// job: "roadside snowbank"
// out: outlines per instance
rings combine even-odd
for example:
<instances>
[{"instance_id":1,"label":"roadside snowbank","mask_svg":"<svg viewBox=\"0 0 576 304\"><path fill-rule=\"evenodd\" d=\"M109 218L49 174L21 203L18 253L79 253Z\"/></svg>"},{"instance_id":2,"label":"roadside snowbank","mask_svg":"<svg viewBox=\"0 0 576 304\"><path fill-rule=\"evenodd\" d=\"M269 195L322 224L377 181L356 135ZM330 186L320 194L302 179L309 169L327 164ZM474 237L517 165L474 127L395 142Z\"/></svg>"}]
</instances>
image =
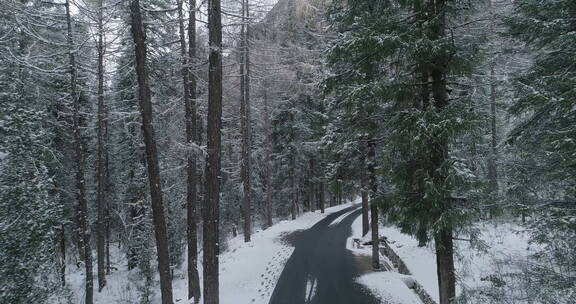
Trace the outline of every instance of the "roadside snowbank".
<instances>
[{"instance_id":1,"label":"roadside snowbank","mask_svg":"<svg viewBox=\"0 0 576 304\"><path fill-rule=\"evenodd\" d=\"M455 264L457 275L457 294L461 294L467 290L474 290L480 288L487 288L499 283L498 279L504 274L518 272L515 263L508 263L512 261L517 262L527 261L530 254L534 253L537 248L529 243L529 234L523 227L515 223L507 222L487 222L476 224L474 228L480 232L479 239L485 246L482 250L470 246L470 242L462 241L455 241ZM409 277L415 279L435 301L439 302L438 285L436 270L436 257L432 243L427 247L419 247L418 242L414 237L400 232L395 226L381 226L379 234L386 237L389 245L404 262L412 275L407 276L391 272L378 272L366 274L358 278L358 282L369 288L374 294L391 303L411 303L417 295L404 284ZM347 243L347 248L357 255L371 256L371 246L365 246L360 248L354 243L354 239L359 239L363 243L370 240L370 233L362 238L362 220L359 216L352 225L352 234ZM394 291L394 295L390 295L390 290ZM388 260L381 256L384 261Z\"/></svg>"},{"instance_id":2,"label":"roadside snowbank","mask_svg":"<svg viewBox=\"0 0 576 304\"><path fill-rule=\"evenodd\" d=\"M367 288L378 298L384 303L395 304L420 304L422 303L418 297L408 286L413 279L409 276L403 275L393 271L380 271L376 272L370 272L362 275L355 280L360 284ZM371 256L372 250L371 246L359 246L355 243L355 239L360 240L361 244L371 240L371 235L369 231L366 236L362 237L362 217L360 216L352 223L352 233L347 242L347 249L351 251L355 255ZM380 260L383 265L391 266L392 264L387 257L380 255Z\"/></svg>"},{"instance_id":3,"label":"roadside snowbank","mask_svg":"<svg viewBox=\"0 0 576 304\"><path fill-rule=\"evenodd\" d=\"M380 272L374 272L362 275L355 281L365 286L378 298L384 303L391 304L420 304L422 303L413 291L407 287L403 280L404 275L394 272L382 271Z\"/></svg>"},{"instance_id":4,"label":"roadside snowbank","mask_svg":"<svg viewBox=\"0 0 576 304\"><path fill-rule=\"evenodd\" d=\"M381 226L379 233L388 239L388 244L405 263L412 275L424 288L437 303L439 301L438 286L436 272L436 256L432 249L428 247L419 247L416 239L409 235L401 233L399 229L395 227L385 227Z\"/></svg>"},{"instance_id":5,"label":"roadside snowbank","mask_svg":"<svg viewBox=\"0 0 576 304\"><path fill-rule=\"evenodd\" d=\"M527 260L529 255L534 252L534 246L529 245L529 236L523 227L514 223L481 223L474 226L481 232L479 239L487 246L482 250L471 247L467 241L455 241L455 263L457 278L457 294L461 294L465 290L487 287L494 283L489 276L494 275L498 276L503 273L509 273L519 271L512 265L506 265L505 261L520 261ZM405 263L414 277L432 297L437 302L439 298L438 291L438 283L436 273L436 259L433 246L419 247L418 242L415 238L402 233L395 227L389 226L380 228L380 234L387 237L389 244Z\"/></svg>"}]
</instances>

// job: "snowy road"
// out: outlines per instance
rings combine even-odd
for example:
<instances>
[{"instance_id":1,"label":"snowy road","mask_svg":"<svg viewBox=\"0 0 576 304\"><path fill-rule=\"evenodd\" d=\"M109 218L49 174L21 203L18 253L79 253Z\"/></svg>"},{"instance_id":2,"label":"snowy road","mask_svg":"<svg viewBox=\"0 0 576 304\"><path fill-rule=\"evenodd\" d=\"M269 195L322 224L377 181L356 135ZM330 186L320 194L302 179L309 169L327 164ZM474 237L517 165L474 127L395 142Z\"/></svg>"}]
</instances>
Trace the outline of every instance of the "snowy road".
<instances>
[{"instance_id":1,"label":"snowy road","mask_svg":"<svg viewBox=\"0 0 576 304\"><path fill-rule=\"evenodd\" d=\"M346 249L346 241L351 233L351 226L355 219L361 214L361 210L356 207L351 207L332 213L309 229L294 236L295 249L292 255L288 260L270 299L270 304L372 304L381 303L372 294L353 280L360 274L352 253Z\"/></svg>"}]
</instances>

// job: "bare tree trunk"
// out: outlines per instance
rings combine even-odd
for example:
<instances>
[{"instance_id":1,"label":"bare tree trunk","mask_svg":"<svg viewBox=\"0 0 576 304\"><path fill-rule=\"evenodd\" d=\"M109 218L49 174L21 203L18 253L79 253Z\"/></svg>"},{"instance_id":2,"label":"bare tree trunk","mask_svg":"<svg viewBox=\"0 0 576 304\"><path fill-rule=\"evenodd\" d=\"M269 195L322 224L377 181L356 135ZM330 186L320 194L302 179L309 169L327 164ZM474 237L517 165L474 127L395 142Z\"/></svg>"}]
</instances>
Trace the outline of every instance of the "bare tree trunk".
<instances>
[{"instance_id":1,"label":"bare tree trunk","mask_svg":"<svg viewBox=\"0 0 576 304\"><path fill-rule=\"evenodd\" d=\"M241 95L240 115L241 119L242 147L241 177L243 184L243 197L242 199L244 223L244 238L245 242L249 242L251 238L251 173L250 130L250 82L249 67L250 63L249 58L249 5L248 0L242 0L242 10L241 41L240 48L241 56L240 69L241 81L240 85Z\"/></svg>"},{"instance_id":2,"label":"bare tree trunk","mask_svg":"<svg viewBox=\"0 0 576 304\"><path fill-rule=\"evenodd\" d=\"M75 53L76 51L73 38L72 21L70 10L70 0L66 0L65 6L66 10L67 30L67 38L69 51L70 79L70 96L73 102L73 128L75 147L76 179L76 198L78 202L78 220L82 242L84 257L86 281L85 284L85 304L93 304L93 287L92 258L90 244L90 232L88 222L88 213L87 202L85 196L85 184L84 171L85 161L83 151L83 143L81 134L80 101L81 97L77 90L77 69Z\"/></svg>"},{"instance_id":3,"label":"bare tree trunk","mask_svg":"<svg viewBox=\"0 0 576 304\"><path fill-rule=\"evenodd\" d=\"M370 210L368 194L368 181L367 174L363 173L361 184L362 216L362 235L365 236L368 232L370 229L370 218L369 216Z\"/></svg>"},{"instance_id":4,"label":"bare tree trunk","mask_svg":"<svg viewBox=\"0 0 576 304\"><path fill-rule=\"evenodd\" d=\"M98 27L98 40L97 44L98 62L97 75L98 73L98 97L97 110L98 114L97 145L97 195L96 199L97 211L97 272L99 292L106 286L105 241L106 234L105 201L105 169L104 146L104 116L105 112L104 97L104 64L103 23L103 0L98 0L98 7L97 17Z\"/></svg>"},{"instance_id":5,"label":"bare tree trunk","mask_svg":"<svg viewBox=\"0 0 576 304\"><path fill-rule=\"evenodd\" d=\"M62 286L66 286L66 274L65 276L66 270L66 248L65 229L65 225L61 223L60 230L60 256L61 260L60 267L60 273Z\"/></svg>"},{"instance_id":6,"label":"bare tree trunk","mask_svg":"<svg viewBox=\"0 0 576 304\"><path fill-rule=\"evenodd\" d=\"M290 172L290 190L292 194L291 203L291 216L292 220L296 220L297 206L297 202L296 204L297 196L297 189L295 189L295 170L294 165L295 167L294 161L290 161L292 162L292 164Z\"/></svg>"},{"instance_id":7,"label":"bare tree trunk","mask_svg":"<svg viewBox=\"0 0 576 304\"><path fill-rule=\"evenodd\" d=\"M110 206L109 201L106 206L106 242L105 246L106 264L106 273L108 276L111 272L110 251L110 240L111 236L110 221L110 214L109 209L110 211Z\"/></svg>"},{"instance_id":8,"label":"bare tree trunk","mask_svg":"<svg viewBox=\"0 0 576 304\"><path fill-rule=\"evenodd\" d=\"M488 169L488 176L490 184L490 190L492 194L497 194L498 190L498 177L496 161L497 157L497 140L496 117L496 88L494 68L492 65L491 70L490 98L491 100L490 104L491 120L491 141L490 146L491 150L489 158Z\"/></svg>"},{"instance_id":9,"label":"bare tree trunk","mask_svg":"<svg viewBox=\"0 0 576 304\"><path fill-rule=\"evenodd\" d=\"M340 179L337 179L336 182L335 199L335 205L340 205L341 199L341 184Z\"/></svg>"},{"instance_id":10,"label":"bare tree trunk","mask_svg":"<svg viewBox=\"0 0 576 304\"><path fill-rule=\"evenodd\" d=\"M244 54L245 64L244 86L245 94L245 119L246 123L245 136L245 156L246 166L244 187L245 203L247 207L247 212L248 218L245 219L245 227L248 232L248 237L252 232L252 207L251 209L252 201L252 194L251 171L252 166L251 159L252 156L251 151L252 138L251 137L252 133L251 128L251 117L250 76L251 78L250 69L250 21L249 0L244 0L245 14L247 22L245 24L246 29L244 37L245 41L245 50ZM249 236L247 241L250 241Z\"/></svg>"},{"instance_id":11,"label":"bare tree trunk","mask_svg":"<svg viewBox=\"0 0 576 304\"><path fill-rule=\"evenodd\" d=\"M318 200L314 198L317 196L316 189L316 185L314 181L315 175L315 162L314 157L311 157L309 161L310 165L310 179L309 184L310 182L310 187L309 191L310 193L309 197L310 203L310 210L311 212L315 212L317 207Z\"/></svg>"},{"instance_id":12,"label":"bare tree trunk","mask_svg":"<svg viewBox=\"0 0 576 304\"><path fill-rule=\"evenodd\" d=\"M105 169L105 192L107 196L105 208L106 244L106 274L110 274L111 270L110 253L111 231L111 215L110 211L111 207L110 196L111 189L110 184L109 155L108 148L108 107L104 106L104 147Z\"/></svg>"},{"instance_id":13,"label":"bare tree trunk","mask_svg":"<svg viewBox=\"0 0 576 304\"><path fill-rule=\"evenodd\" d=\"M371 140L368 143L368 164L367 169L369 176L369 181L370 193L369 198L371 217L371 229L372 251L372 265L374 269L380 269L379 250L379 232L378 213L378 209L375 200L376 195L377 191L376 168L376 151L375 142Z\"/></svg>"},{"instance_id":14,"label":"bare tree trunk","mask_svg":"<svg viewBox=\"0 0 576 304\"><path fill-rule=\"evenodd\" d=\"M265 195L266 217L266 226L271 228L272 224L272 200L271 165L271 145L270 122L268 102L267 89L266 84L264 84L263 101L264 99L264 107L265 147Z\"/></svg>"},{"instance_id":15,"label":"bare tree trunk","mask_svg":"<svg viewBox=\"0 0 576 304\"><path fill-rule=\"evenodd\" d=\"M183 96L185 109L186 140L188 145L196 142L196 87L195 78L190 66L195 56L195 7L196 5L195 0L190 0L190 11L188 36L189 40L188 46L189 50L187 54L183 10L183 0L177 0L180 42L182 66L181 71L183 83ZM187 151L187 229L188 261L187 273L188 277L188 299L193 298L197 304L200 299L200 294L199 277L197 267L197 224L196 216L197 194L197 174L196 151Z\"/></svg>"},{"instance_id":16,"label":"bare tree trunk","mask_svg":"<svg viewBox=\"0 0 576 304\"><path fill-rule=\"evenodd\" d=\"M380 270L379 249L379 240L378 217L378 209L373 200L370 205L371 213L371 230L372 252L372 263L373 269Z\"/></svg>"},{"instance_id":17,"label":"bare tree trunk","mask_svg":"<svg viewBox=\"0 0 576 304\"><path fill-rule=\"evenodd\" d=\"M319 202L321 213L325 213L325 195L324 182L321 181L319 184Z\"/></svg>"},{"instance_id":18,"label":"bare tree trunk","mask_svg":"<svg viewBox=\"0 0 576 304\"><path fill-rule=\"evenodd\" d=\"M205 173L206 189L203 212L203 234L204 266L203 270L204 290L204 304L219 304L219 262L218 258L219 250L219 207L220 185L221 124L222 114L222 39L221 6L221 0L210 0L208 8L209 46L208 105L207 148L207 155Z\"/></svg>"},{"instance_id":19,"label":"bare tree trunk","mask_svg":"<svg viewBox=\"0 0 576 304\"><path fill-rule=\"evenodd\" d=\"M152 123L152 106L148 75L146 64L147 49L140 11L140 5L139 0L131 0L132 33L135 45L136 65L136 71L138 83L138 93L142 123L146 154L146 161L148 169L148 175L151 198L153 218L157 252L158 268L160 276L160 282L162 301L163 304L172 304L173 302L169 254L168 247L167 230L163 207L161 182L159 168L154 130Z\"/></svg>"}]
</instances>

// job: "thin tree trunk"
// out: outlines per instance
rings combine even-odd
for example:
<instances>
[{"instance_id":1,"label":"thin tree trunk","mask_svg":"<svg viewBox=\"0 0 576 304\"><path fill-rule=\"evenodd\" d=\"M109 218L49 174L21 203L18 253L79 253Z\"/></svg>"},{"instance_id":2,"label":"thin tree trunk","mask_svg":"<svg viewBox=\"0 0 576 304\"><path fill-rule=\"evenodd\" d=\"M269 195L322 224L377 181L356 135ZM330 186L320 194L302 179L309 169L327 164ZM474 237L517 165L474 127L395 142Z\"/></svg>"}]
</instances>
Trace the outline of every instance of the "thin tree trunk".
<instances>
[{"instance_id":1,"label":"thin tree trunk","mask_svg":"<svg viewBox=\"0 0 576 304\"><path fill-rule=\"evenodd\" d=\"M375 200L376 195L377 191L376 168L376 143L371 139L368 143L368 158L367 171L369 175L369 181L370 193L369 198L371 218L371 229L372 251L372 265L374 269L380 269L379 250L379 232L378 213L378 209Z\"/></svg>"},{"instance_id":2,"label":"thin tree trunk","mask_svg":"<svg viewBox=\"0 0 576 304\"><path fill-rule=\"evenodd\" d=\"M140 5L139 0L131 0L132 33L135 45L135 53L136 71L138 83L138 93L142 123L146 154L146 161L148 169L148 175L151 198L153 219L157 252L158 267L160 278L161 295L163 304L172 304L173 302L169 254L168 247L167 230L163 207L161 182L156 143L153 125L152 124L152 111L151 95L148 76L146 66L146 55L147 50L144 31L140 11Z\"/></svg>"},{"instance_id":3,"label":"thin tree trunk","mask_svg":"<svg viewBox=\"0 0 576 304\"><path fill-rule=\"evenodd\" d=\"M249 5L249 0L245 0L245 14L247 19L245 37L245 73L244 77L245 101L245 119L246 123L245 136L245 158L246 166L244 188L245 202L247 209L247 214L248 218L245 219L244 223L248 237L245 241L250 241L250 236L252 232L252 191L251 174L252 164L251 159L252 155L251 150L251 136L252 132L251 125L251 110L250 87L250 55L249 50L250 46L249 41L250 29L249 24L250 20Z\"/></svg>"},{"instance_id":4,"label":"thin tree trunk","mask_svg":"<svg viewBox=\"0 0 576 304\"><path fill-rule=\"evenodd\" d=\"M66 286L66 248L65 229L65 225L61 223L60 240L60 256L61 260L60 269L60 273L62 286Z\"/></svg>"},{"instance_id":5,"label":"thin tree trunk","mask_svg":"<svg viewBox=\"0 0 576 304\"><path fill-rule=\"evenodd\" d=\"M221 0L210 0L208 8L209 46L208 102L207 149L205 176L206 189L203 212L203 234L204 266L203 270L204 290L204 304L219 304L219 262L218 258L219 250L219 207L220 185L221 124L222 110L222 39L221 6Z\"/></svg>"},{"instance_id":6,"label":"thin tree trunk","mask_svg":"<svg viewBox=\"0 0 576 304\"><path fill-rule=\"evenodd\" d=\"M110 214L109 209L110 211L110 205L109 201L107 201L106 210L106 242L105 246L106 264L106 273L108 276L111 272L110 251L110 240L111 236L110 221Z\"/></svg>"},{"instance_id":7,"label":"thin tree trunk","mask_svg":"<svg viewBox=\"0 0 576 304\"><path fill-rule=\"evenodd\" d=\"M98 0L98 7L97 18L98 26L98 40L97 44L98 62L97 75L98 73L98 97L97 110L98 114L97 147L97 195L96 199L97 211L97 264L98 290L101 291L106 285L105 243L106 231L105 206L105 170L104 147L104 82L104 64L103 23L103 0Z\"/></svg>"},{"instance_id":8,"label":"thin tree trunk","mask_svg":"<svg viewBox=\"0 0 576 304\"><path fill-rule=\"evenodd\" d=\"M295 189L295 174L294 163L295 162L291 161L292 163L290 175L290 190L292 194L291 205L291 216L292 220L295 220L296 218L297 207L296 203L297 197L297 189Z\"/></svg>"},{"instance_id":9,"label":"thin tree trunk","mask_svg":"<svg viewBox=\"0 0 576 304\"><path fill-rule=\"evenodd\" d=\"M491 149L489 158L488 169L488 174L490 185L490 190L492 194L497 194L498 190L498 178L496 161L497 157L497 140L496 117L496 88L494 67L492 65L491 70L490 99L491 127L491 140L490 147Z\"/></svg>"},{"instance_id":10,"label":"thin tree trunk","mask_svg":"<svg viewBox=\"0 0 576 304\"><path fill-rule=\"evenodd\" d=\"M370 229L370 223L369 210L370 210L368 194L368 181L367 174L363 173L362 179L361 182L361 189L362 221L362 235L365 236L368 232Z\"/></svg>"},{"instance_id":11,"label":"thin tree trunk","mask_svg":"<svg viewBox=\"0 0 576 304\"><path fill-rule=\"evenodd\" d=\"M300 184L297 179L296 181L295 179L295 187L296 185L295 192L295 198L294 203L296 212L296 216L297 215L301 213L301 208L299 203L297 202L300 202L300 192L301 194L300 188Z\"/></svg>"},{"instance_id":12,"label":"thin tree trunk","mask_svg":"<svg viewBox=\"0 0 576 304\"><path fill-rule=\"evenodd\" d=\"M69 51L70 79L70 96L73 102L73 128L75 147L76 179L76 198L78 202L78 220L82 242L84 256L85 272L85 304L93 304L93 285L92 262L90 243L90 232L88 222L88 213L87 202L85 196L85 186L84 171L85 161L83 151L83 145L81 133L80 102L80 95L77 91L77 69L75 53L76 51L73 38L72 21L70 10L70 0L67 0L65 4L67 25L67 39Z\"/></svg>"},{"instance_id":13,"label":"thin tree trunk","mask_svg":"<svg viewBox=\"0 0 576 304\"><path fill-rule=\"evenodd\" d=\"M325 195L324 182L320 182L319 185L319 202L321 213L325 213Z\"/></svg>"},{"instance_id":14,"label":"thin tree trunk","mask_svg":"<svg viewBox=\"0 0 576 304\"><path fill-rule=\"evenodd\" d=\"M341 186L342 186L339 178L336 182L335 202L335 205L340 205L341 203L341 190L342 192Z\"/></svg>"},{"instance_id":15,"label":"thin tree trunk","mask_svg":"<svg viewBox=\"0 0 576 304\"><path fill-rule=\"evenodd\" d=\"M309 197L310 203L310 210L311 212L315 212L317 207L317 202L319 201L315 198L317 194L314 180L315 176L315 162L314 157L311 157L309 161L310 167L310 179L309 184L310 182L310 187L309 191L310 193Z\"/></svg>"},{"instance_id":16,"label":"thin tree trunk","mask_svg":"<svg viewBox=\"0 0 576 304\"><path fill-rule=\"evenodd\" d=\"M105 169L105 192L107 197L105 206L106 236L106 274L110 274L111 270L110 253L111 231L111 215L110 211L111 207L110 194L111 189L110 184L109 154L108 149L108 142L109 138L108 133L108 107L104 106L104 147Z\"/></svg>"},{"instance_id":17,"label":"thin tree trunk","mask_svg":"<svg viewBox=\"0 0 576 304\"><path fill-rule=\"evenodd\" d=\"M373 269L377 270L380 269L379 250L379 240L378 217L378 209L373 200L370 205L371 217L371 230L372 252L372 263Z\"/></svg>"},{"instance_id":18,"label":"thin tree trunk","mask_svg":"<svg viewBox=\"0 0 576 304\"><path fill-rule=\"evenodd\" d=\"M241 28L241 41L240 48L241 56L240 69L241 81L240 85L241 95L240 115L241 119L242 148L241 176L243 184L243 198L242 198L244 225L244 238L245 242L249 242L251 238L251 174L250 129L250 82L249 67L250 63L249 58L249 41L248 37L249 33L249 7L248 0L242 0L242 14L243 18Z\"/></svg>"},{"instance_id":19,"label":"thin tree trunk","mask_svg":"<svg viewBox=\"0 0 576 304\"><path fill-rule=\"evenodd\" d=\"M190 66L195 55L195 0L190 0L190 11L188 36L189 40L188 46L189 50L187 53L183 12L183 0L177 0L182 67L181 71L183 83L183 95L185 110L186 140L188 145L195 143L196 123L196 107L195 103L196 99L196 86L195 79ZM188 298L194 298L197 304L200 298L200 293L199 278L197 268L197 231L196 216L197 194L197 174L196 151L188 151L187 156L187 225L188 265L187 269L188 283Z\"/></svg>"},{"instance_id":20,"label":"thin tree trunk","mask_svg":"<svg viewBox=\"0 0 576 304\"><path fill-rule=\"evenodd\" d=\"M265 195L266 217L266 226L271 228L272 224L272 204L271 163L271 142L269 109L268 104L267 88L265 84L263 95L264 107L265 147Z\"/></svg>"}]
</instances>

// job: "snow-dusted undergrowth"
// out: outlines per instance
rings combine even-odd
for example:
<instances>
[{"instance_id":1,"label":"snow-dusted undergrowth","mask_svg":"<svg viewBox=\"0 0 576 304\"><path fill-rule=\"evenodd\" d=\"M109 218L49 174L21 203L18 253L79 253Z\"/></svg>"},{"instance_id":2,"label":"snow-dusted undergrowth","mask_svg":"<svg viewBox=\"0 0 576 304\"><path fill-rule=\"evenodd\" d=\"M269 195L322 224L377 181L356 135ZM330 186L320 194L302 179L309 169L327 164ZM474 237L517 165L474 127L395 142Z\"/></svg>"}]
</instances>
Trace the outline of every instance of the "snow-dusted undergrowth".
<instances>
[{"instance_id":1,"label":"snow-dusted undergrowth","mask_svg":"<svg viewBox=\"0 0 576 304\"><path fill-rule=\"evenodd\" d=\"M529 254L534 253L533 246L529 245L529 234L520 226L513 223L485 223L476 225L481 233L480 238L487 247L483 250L472 247L465 241L456 241L456 254L455 259L457 278L457 295L467 290L490 287L494 282L488 278L492 275L498 276L503 272L518 272L520 269L515 269L515 265L502 263L504 261L522 261L527 259ZM391 226L381 227L380 234L386 236L392 248L406 264L413 276L436 301L438 301L438 283L436 273L436 259L433 246L419 247L416 239L408 235L401 233L399 229Z\"/></svg>"},{"instance_id":2,"label":"snow-dusted undergrowth","mask_svg":"<svg viewBox=\"0 0 576 304\"><path fill-rule=\"evenodd\" d=\"M517 273L521 270L516 267L518 261L527 261L529 255L535 252L536 246L529 244L529 235L521 225L508 222L498 223L477 223L476 228L481 232L480 239L487 245L484 250L472 247L466 241L457 241L455 258L458 282L457 293L483 288L490 288L495 282L492 278L498 278L504 273ZM418 242L414 237L401 233L399 229L393 226L381 226L379 233L387 238L390 246L406 264L412 275L408 276L393 272L374 272L365 274L358 278L357 282L364 285L376 295L387 303L421 303L413 291L409 290L406 283L411 278L420 283L433 299L438 303L438 284L436 272L436 259L433 247L419 247ZM357 255L371 256L371 246L357 247L354 242L355 237L363 243L370 240L370 232L362 238L362 220L359 216L352 225L352 234L347 243L347 248ZM382 260L391 264L386 257L381 256Z\"/></svg>"}]
</instances>

